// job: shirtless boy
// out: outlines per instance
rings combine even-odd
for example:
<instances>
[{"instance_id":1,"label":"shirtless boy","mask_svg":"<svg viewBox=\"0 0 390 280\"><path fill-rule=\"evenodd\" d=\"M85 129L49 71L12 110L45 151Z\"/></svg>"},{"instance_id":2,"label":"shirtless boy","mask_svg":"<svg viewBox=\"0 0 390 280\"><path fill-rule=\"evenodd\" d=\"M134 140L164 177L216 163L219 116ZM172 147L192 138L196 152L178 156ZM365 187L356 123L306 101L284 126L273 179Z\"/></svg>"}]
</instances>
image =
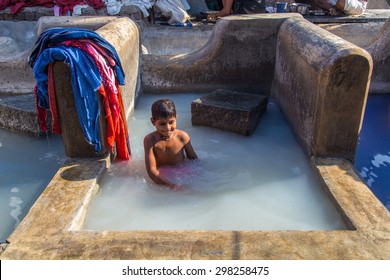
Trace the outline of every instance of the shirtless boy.
<instances>
[{"instance_id":1,"label":"shirtless boy","mask_svg":"<svg viewBox=\"0 0 390 280\"><path fill-rule=\"evenodd\" d=\"M157 130L145 136L144 141L145 162L148 175L152 180L158 184L164 185L175 190L180 188L159 172L158 168L165 165L176 165L184 161L185 156L189 159L193 160L198 158L191 144L189 135L187 133L176 128L176 121L177 115L174 103L168 99L164 99L154 102L151 108L152 114L151 121Z\"/></svg>"}]
</instances>

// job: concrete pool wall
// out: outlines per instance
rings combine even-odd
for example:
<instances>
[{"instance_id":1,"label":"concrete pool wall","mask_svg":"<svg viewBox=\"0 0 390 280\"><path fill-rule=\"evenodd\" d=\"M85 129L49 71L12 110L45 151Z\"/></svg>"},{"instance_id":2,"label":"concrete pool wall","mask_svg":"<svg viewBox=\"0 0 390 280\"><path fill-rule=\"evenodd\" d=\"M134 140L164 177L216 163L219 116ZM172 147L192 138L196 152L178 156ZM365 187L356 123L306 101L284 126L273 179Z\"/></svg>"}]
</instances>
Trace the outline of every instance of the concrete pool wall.
<instances>
[{"instance_id":1,"label":"concrete pool wall","mask_svg":"<svg viewBox=\"0 0 390 280\"><path fill-rule=\"evenodd\" d=\"M7 94L23 94L32 93L35 83L33 73L27 62L27 58L35 40L36 36L36 25L28 22L20 22L0 21L0 44L2 52L0 56L0 96Z\"/></svg>"},{"instance_id":2,"label":"concrete pool wall","mask_svg":"<svg viewBox=\"0 0 390 280\"><path fill-rule=\"evenodd\" d=\"M340 157L320 157L311 155L308 148L310 161L326 192L344 219L348 230L326 231L101 231L80 230L88 205L99 188L99 179L111 163L109 158L93 159L70 158L58 172L24 219L10 237L8 246L1 255L1 259L390 259L390 217L388 212L357 175L351 162ZM324 55L319 57L325 61L310 60L311 53L306 53L285 59L293 50L287 42L292 42L291 46L298 46L303 38L319 39L317 33L321 31L294 15L274 15L263 17L230 17L217 23L216 28L225 32L215 34L201 52L216 50L213 57L208 57L201 60L191 59L173 63L166 57L150 57L155 60L155 67L160 75L165 75L159 67L168 66L178 73L181 66L188 69L194 63L207 72L197 80L201 85L200 91L205 92L225 85L223 79L210 79L224 73L216 66L234 66L236 61L224 63L223 53L231 58L238 54L246 56L249 52L236 48L229 56L230 45L224 41L230 35L238 40L243 38L239 27L253 31L268 30L269 22L273 22L276 27L264 35L271 39L274 50L266 52L263 44L260 54L256 48L260 43L254 33L249 34L250 41L245 41L246 49L254 52L256 56L250 56L251 60L259 59L262 53L274 59L283 59L282 63L260 60L261 68L253 60L246 67L244 63L237 65L248 74L248 86L244 76L235 76L238 84L229 83L234 89L251 90L252 86L259 92L276 97L283 109L290 122L305 122L304 117L295 116L303 101L297 96L292 96L291 106L283 105L284 94L290 93L281 86L295 77L294 87L300 85L298 92L309 97L310 110L305 114L317 117L325 132L327 124L332 128L332 119L324 118L327 109L325 105L331 105L332 111L345 111L346 115L358 112L351 125L351 138L359 128L364 102L367 94L372 64L368 53L333 35L328 34L317 42ZM362 66L354 77L364 80L366 84L356 89L358 101L352 113L336 103L331 96L321 96L322 87L331 89L335 78L331 74L339 74L339 61L345 61L351 68L357 60ZM179 79L177 89L183 92L196 90L197 77L187 77L193 73L184 71L188 76L180 76L187 81L191 81L187 90L183 91L183 84L179 78L173 75L169 79ZM316 121L311 120L302 135L302 139L312 139L315 134L318 141L323 141L324 134L314 132ZM284 75L283 70L298 62L312 75ZM122 20L112 29L116 30L123 29L135 34L137 27L128 20ZM136 68L129 86L136 92L138 75ZM245 71L254 68L262 71L271 70L265 74L270 80L258 74ZM350 83L349 79L342 79L337 83L341 88ZM108 32L106 39L112 42L116 42L115 34ZM300 141L302 145L315 148L311 141ZM289 31L293 29L301 30L293 39ZM138 37L130 43L135 48L139 45ZM206 84L201 78L208 78L207 74L212 76ZM317 74L315 81L311 82L313 73ZM154 87L140 88L145 92ZM148 67L152 68L151 61L146 61ZM164 84L161 78L156 87ZM168 80L167 85L176 86ZM333 90L334 95L341 94ZM341 119L336 115L337 123ZM160 65L161 60L166 64Z\"/></svg>"},{"instance_id":3,"label":"concrete pool wall","mask_svg":"<svg viewBox=\"0 0 390 280\"><path fill-rule=\"evenodd\" d=\"M266 13L265 15L248 15L232 17L220 20L213 30L208 43L199 50L184 55L151 55L143 56L141 78L143 91L155 93L160 92L208 92L219 88L258 93L274 97L280 104L305 152L310 156L333 156L342 157L353 161L355 152L372 70L372 63L370 55L362 49L340 38L305 20L298 14L275 15ZM340 103L343 108L336 108ZM345 106L349 102L351 106Z\"/></svg>"}]
</instances>

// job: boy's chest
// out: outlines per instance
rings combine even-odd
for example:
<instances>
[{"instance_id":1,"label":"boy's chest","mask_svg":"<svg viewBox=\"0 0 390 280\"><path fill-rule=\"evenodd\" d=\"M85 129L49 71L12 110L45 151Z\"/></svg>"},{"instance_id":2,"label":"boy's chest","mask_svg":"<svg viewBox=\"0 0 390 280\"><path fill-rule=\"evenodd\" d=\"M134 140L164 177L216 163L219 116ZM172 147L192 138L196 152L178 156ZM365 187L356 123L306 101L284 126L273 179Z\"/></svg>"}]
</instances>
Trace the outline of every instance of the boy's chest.
<instances>
[{"instance_id":1,"label":"boy's chest","mask_svg":"<svg viewBox=\"0 0 390 280\"><path fill-rule=\"evenodd\" d=\"M183 146L180 142L174 141L160 141L154 145L154 152L157 153L162 153L175 154L181 151L183 147Z\"/></svg>"}]
</instances>

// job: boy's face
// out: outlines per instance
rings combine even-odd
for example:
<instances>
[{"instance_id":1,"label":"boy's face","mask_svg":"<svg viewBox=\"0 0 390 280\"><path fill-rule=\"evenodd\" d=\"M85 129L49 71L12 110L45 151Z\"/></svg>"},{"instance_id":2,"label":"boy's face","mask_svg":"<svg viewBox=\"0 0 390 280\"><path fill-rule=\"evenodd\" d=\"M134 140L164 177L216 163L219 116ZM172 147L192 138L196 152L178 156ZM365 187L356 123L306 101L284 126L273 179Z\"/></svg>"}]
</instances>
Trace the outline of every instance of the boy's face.
<instances>
[{"instance_id":1,"label":"boy's face","mask_svg":"<svg viewBox=\"0 0 390 280\"><path fill-rule=\"evenodd\" d=\"M170 138L173 132L176 128L176 117L170 117L166 118L160 118L156 120L155 121L152 117L151 120L152 124L155 126L158 133L162 138L167 140L168 139Z\"/></svg>"}]
</instances>

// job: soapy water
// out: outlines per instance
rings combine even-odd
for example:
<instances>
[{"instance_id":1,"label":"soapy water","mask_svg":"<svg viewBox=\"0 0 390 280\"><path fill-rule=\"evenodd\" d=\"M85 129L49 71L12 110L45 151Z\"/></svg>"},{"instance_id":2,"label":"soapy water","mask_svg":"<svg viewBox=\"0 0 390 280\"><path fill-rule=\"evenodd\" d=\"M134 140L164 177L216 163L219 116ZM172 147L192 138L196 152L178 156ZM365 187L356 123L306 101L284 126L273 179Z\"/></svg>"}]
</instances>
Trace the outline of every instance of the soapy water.
<instances>
[{"instance_id":1,"label":"soapy water","mask_svg":"<svg viewBox=\"0 0 390 280\"><path fill-rule=\"evenodd\" d=\"M106 176L102 179L101 188L89 207L83 229L100 230L329 230L345 228L339 215L322 190L309 165L308 161L282 117L276 104L271 101L254 134L248 137L209 127L191 126L190 102L200 96L199 94L175 94L163 96L170 98L175 102L178 113L178 128L187 132L199 159L194 161L188 160L177 166L164 167L159 170L177 184L182 185L186 188L180 191L172 191L151 181L146 172L144 161L143 137L154 129L150 121L150 107L153 102L163 97L156 95L146 95L142 96L129 126L132 155L131 161L114 163Z\"/></svg>"},{"instance_id":2,"label":"soapy water","mask_svg":"<svg viewBox=\"0 0 390 280\"><path fill-rule=\"evenodd\" d=\"M56 135L52 135L48 137L32 137L0 129L0 242L4 242L21 221L39 196L46 187L56 172L61 166L65 160L64 152L60 136Z\"/></svg>"}]
</instances>

